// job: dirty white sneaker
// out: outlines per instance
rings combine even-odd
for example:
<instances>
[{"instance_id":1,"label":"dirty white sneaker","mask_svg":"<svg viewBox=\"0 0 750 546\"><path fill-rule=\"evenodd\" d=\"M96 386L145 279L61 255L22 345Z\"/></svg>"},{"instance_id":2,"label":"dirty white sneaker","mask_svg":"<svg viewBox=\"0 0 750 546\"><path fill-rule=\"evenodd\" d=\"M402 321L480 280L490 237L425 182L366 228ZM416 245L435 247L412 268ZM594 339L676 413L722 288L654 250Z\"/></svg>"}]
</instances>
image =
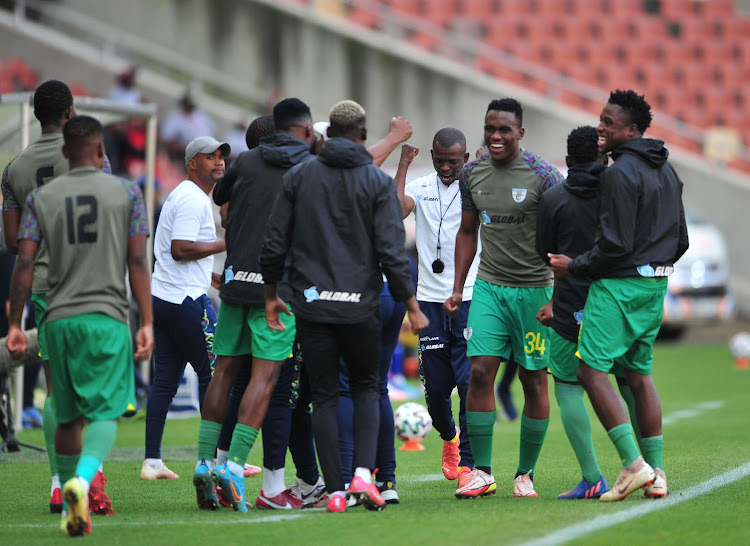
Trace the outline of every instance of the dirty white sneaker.
<instances>
[{"instance_id":1,"label":"dirty white sneaker","mask_svg":"<svg viewBox=\"0 0 750 546\"><path fill-rule=\"evenodd\" d=\"M156 468L153 467L144 460L140 475L141 480L173 479L180 478L177 474L170 470L163 462L160 467Z\"/></svg>"},{"instance_id":2,"label":"dirty white sneaker","mask_svg":"<svg viewBox=\"0 0 750 546\"><path fill-rule=\"evenodd\" d=\"M644 461L641 456L630 465L623 468L614 485L608 492L601 495L600 501L605 502L620 501L635 491L653 484L656 478L653 468Z\"/></svg>"},{"instance_id":3,"label":"dirty white sneaker","mask_svg":"<svg viewBox=\"0 0 750 546\"><path fill-rule=\"evenodd\" d=\"M301 501L305 506L309 505L313 505L320 501L326 494L325 485L321 477L320 476L315 484L308 484L300 478L290 489L290 493Z\"/></svg>"},{"instance_id":4,"label":"dirty white sneaker","mask_svg":"<svg viewBox=\"0 0 750 546\"><path fill-rule=\"evenodd\" d=\"M475 468L471 472L469 477L462 486L457 489L455 493L456 498L461 499L465 499L482 497L496 494L496 483L493 476L479 469Z\"/></svg>"},{"instance_id":5,"label":"dirty white sneaker","mask_svg":"<svg viewBox=\"0 0 750 546\"><path fill-rule=\"evenodd\" d=\"M533 486L533 480L531 474L531 470L528 473L517 476L514 481L513 496L516 497L537 497L538 495Z\"/></svg>"},{"instance_id":6,"label":"dirty white sneaker","mask_svg":"<svg viewBox=\"0 0 750 546\"><path fill-rule=\"evenodd\" d=\"M659 468L655 468L654 470L656 477L654 483L646 488L644 491L644 497L647 498L659 499L664 498L669 494L665 472Z\"/></svg>"}]
</instances>

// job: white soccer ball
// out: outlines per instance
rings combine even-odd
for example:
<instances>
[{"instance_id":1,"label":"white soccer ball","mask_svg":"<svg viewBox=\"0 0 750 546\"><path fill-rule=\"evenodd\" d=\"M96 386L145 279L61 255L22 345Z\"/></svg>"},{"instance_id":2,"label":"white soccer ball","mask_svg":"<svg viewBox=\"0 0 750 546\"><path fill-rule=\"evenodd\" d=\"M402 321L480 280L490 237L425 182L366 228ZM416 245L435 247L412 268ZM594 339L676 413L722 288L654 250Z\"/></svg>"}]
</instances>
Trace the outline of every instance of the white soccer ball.
<instances>
[{"instance_id":1,"label":"white soccer ball","mask_svg":"<svg viewBox=\"0 0 750 546\"><path fill-rule=\"evenodd\" d=\"M742 332L733 336L730 340L729 347L735 359L746 358L750 357L750 333Z\"/></svg>"},{"instance_id":2,"label":"white soccer ball","mask_svg":"<svg viewBox=\"0 0 750 546\"><path fill-rule=\"evenodd\" d=\"M395 431L398 438L404 442L411 441L418 441L425 438L432 428L432 420L426 407L414 402L407 402L398 407L394 413Z\"/></svg>"}]
</instances>

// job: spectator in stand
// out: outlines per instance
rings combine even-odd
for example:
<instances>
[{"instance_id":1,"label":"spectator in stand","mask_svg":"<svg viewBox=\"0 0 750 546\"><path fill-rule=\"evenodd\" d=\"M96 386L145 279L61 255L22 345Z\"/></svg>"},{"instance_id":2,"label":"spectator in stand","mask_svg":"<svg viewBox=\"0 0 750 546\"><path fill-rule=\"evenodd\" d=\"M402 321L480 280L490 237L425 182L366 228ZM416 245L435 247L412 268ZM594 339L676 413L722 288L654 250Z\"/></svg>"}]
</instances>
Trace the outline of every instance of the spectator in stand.
<instances>
[{"instance_id":1,"label":"spectator in stand","mask_svg":"<svg viewBox=\"0 0 750 546\"><path fill-rule=\"evenodd\" d=\"M214 122L202 109L198 108L190 94L186 92L179 102L179 107L170 113L165 119L161 129L161 139L171 159L176 162L181 162L185 148L189 142L203 135L210 135L214 133Z\"/></svg>"}]
</instances>

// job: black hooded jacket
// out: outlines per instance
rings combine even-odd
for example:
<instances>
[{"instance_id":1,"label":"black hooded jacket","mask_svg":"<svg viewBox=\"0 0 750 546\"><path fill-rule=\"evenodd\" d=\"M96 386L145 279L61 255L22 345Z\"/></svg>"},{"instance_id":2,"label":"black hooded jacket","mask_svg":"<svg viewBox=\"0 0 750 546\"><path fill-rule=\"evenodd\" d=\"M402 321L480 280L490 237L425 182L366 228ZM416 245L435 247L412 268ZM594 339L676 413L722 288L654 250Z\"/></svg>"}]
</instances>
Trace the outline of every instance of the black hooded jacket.
<instances>
[{"instance_id":1,"label":"black hooded jacket","mask_svg":"<svg viewBox=\"0 0 750 546\"><path fill-rule=\"evenodd\" d=\"M260 258L261 270L267 283L279 282L284 271L284 264L288 262L288 280L292 289L291 304L294 314L310 321L322 323L352 323L364 321L379 309L379 295L383 288L381 266L389 282L389 289L395 301L404 301L415 294L405 247L405 237L399 201L392 179L372 163L372 157L364 147L344 138L326 139L319 157L290 170L284 178L284 187L273 208Z\"/></svg>"},{"instance_id":2,"label":"black hooded jacket","mask_svg":"<svg viewBox=\"0 0 750 546\"><path fill-rule=\"evenodd\" d=\"M277 133L263 138L257 148L241 153L230 166L214 190L214 200L219 206L229 200L226 222L226 237L227 254L220 292L221 300L234 304L260 306L265 306L263 281L258 262L262 242L273 204L282 187L282 178L292 167L313 158L309 144L285 133ZM289 293L285 282L278 287L281 298L288 297Z\"/></svg>"},{"instance_id":3,"label":"black hooded jacket","mask_svg":"<svg viewBox=\"0 0 750 546\"><path fill-rule=\"evenodd\" d=\"M574 258L593 248L597 227L599 211L599 177L607 169L601 162L593 162L570 167L567 178L563 183L551 188L541 196L538 207L536 249L543 261L549 265L548 253L561 254ZM554 291L552 328L562 337L573 342L577 342L580 322L591 281L589 277L567 277L557 279Z\"/></svg>"},{"instance_id":4,"label":"black hooded jacket","mask_svg":"<svg viewBox=\"0 0 750 546\"><path fill-rule=\"evenodd\" d=\"M688 236L682 200L682 183L667 159L668 152L661 140L639 138L628 141L612 152L615 162L602 175L600 181L600 205L599 224L594 247L576 258L569 264L569 270L575 277L608 278L635 277L666 277L672 272L674 264L688 248Z\"/></svg>"}]
</instances>

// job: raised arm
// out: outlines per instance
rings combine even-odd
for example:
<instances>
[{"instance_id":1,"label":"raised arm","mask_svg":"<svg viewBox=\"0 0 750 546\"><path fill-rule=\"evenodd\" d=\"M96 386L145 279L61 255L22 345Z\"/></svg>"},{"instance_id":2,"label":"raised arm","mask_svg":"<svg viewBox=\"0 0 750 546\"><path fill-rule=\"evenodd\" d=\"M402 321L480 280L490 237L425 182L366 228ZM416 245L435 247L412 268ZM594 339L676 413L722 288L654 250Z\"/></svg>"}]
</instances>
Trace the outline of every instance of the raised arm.
<instances>
[{"instance_id":1,"label":"raised arm","mask_svg":"<svg viewBox=\"0 0 750 546\"><path fill-rule=\"evenodd\" d=\"M409 144L403 144L401 152L401 156L394 180L402 211L402 217L406 218L414 208L415 203L412 197L405 195L405 187L407 171L410 165L419 152L418 148Z\"/></svg>"},{"instance_id":2,"label":"raised arm","mask_svg":"<svg viewBox=\"0 0 750 546\"><path fill-rule=\"evenodd\" d=\"M373 162L376 166L380 167L386 159L396 148L400 144L408 140L411 136L413 131L410 123L404 117L393 117L389 124L389 133L382 140L368 148L368 152L373 156Z\"/></svg>"}]
</instances>

